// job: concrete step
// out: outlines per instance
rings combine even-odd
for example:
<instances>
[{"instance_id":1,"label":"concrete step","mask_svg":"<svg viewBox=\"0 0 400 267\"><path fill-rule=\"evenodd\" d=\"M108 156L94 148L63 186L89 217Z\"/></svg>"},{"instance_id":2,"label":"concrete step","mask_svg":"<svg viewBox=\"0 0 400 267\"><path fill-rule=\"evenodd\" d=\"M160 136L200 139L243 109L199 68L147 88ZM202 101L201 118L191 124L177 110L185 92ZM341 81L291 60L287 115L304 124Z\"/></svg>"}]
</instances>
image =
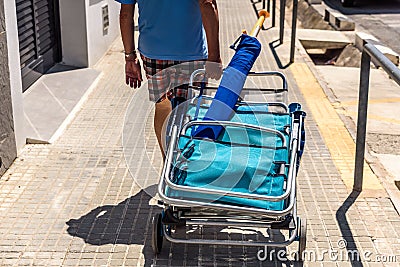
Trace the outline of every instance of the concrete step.
<instances>
[{"instance_id":1,"label":"concrete step","mask_svg":"<svg viewBox=\"0 0 400 267\"><path fill-rule=\"evenodd\" d=\"M363 50L363 46L367 43L369 43L373 45L381 52L394 64L398 66L399 66L399 54L398 54L388 47L384 45L374 36L373 35L362 32L356 32L355 39L355 44L357 48L361 51ZM371 61L373 61L375 65L379 65L373 60Z\"/></svg>"},{"instance_id":2,"label":"concrete step","mask_svg":"<svg viewBox=\"0 0 400 267\"><path fill-rule=\"evenodd\" d=\"M308 29L298 29L298 38L301 42L305 49L339 49L344 47L351 43L350 39L342 33L337 31L320 30Z\"/></svg>"},{"instance_id":3,"label":"concrete step","mask_svg":"<svg viewBox=\"0 0 400 267\"><path fill-rule=\"evenodd\" d=\"M100 74L100 72L96 70L88 68L82 69L77 69L73 67L58 64L31 86L24 94L24 109L26 124L25 129L28 143L42 144L51 143L56 139L83 104Z\"/></svg>"},{"instance_id":4,"label":"concrete step","mask_svg":"<svg viewBox=\"0 0 400 267\"><path fill-rule=\"evenodd\" d=\"M355 22L341 13L335 10L326 7L325 12L324 20L330 23L336 30L343 31L351 31L355 30Z\"/></svg>"}]
</instances>

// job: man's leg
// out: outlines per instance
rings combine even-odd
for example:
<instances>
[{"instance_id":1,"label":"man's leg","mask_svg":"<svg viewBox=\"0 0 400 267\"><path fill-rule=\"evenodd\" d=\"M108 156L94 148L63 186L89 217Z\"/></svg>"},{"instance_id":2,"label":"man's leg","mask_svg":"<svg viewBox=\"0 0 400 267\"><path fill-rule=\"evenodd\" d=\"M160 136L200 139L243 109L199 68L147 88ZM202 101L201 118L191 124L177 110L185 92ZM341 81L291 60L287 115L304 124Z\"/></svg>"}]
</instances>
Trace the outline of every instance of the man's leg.
<instances>
[{"instance_id":1,"label":"man's leg","mask_svg":"<svg viewBox=\"0 0 400 267\"><path fill-rule=\"evenodd\" d=\"M165 158L165 153L167 148L163 146L165 146L165 129L163 129L166 120L172 109L171 103L169 99L165 98L164 100L155 104L155 106L154 127L158 142L163 155L163 158Z\"/></svg>"},{"instance_id":2,"label":"man's leg","mask_svg":"<svg viewBox=\"0 0 400 267\"><path fill-rule=\"evenodd\" d=\"M144 69L148 80L149 100L155 103L154 128L158 143L162 153L164 159L166 150L165 145L165 131L163 131L163 127L166 119L171 111L171 104L168 98L168 89L170 82L169 74L165 71L169 67L173 65L171 62L172 61L164 60L151 59L141 55L142 60Z\"/></svg>"}]
</instances>

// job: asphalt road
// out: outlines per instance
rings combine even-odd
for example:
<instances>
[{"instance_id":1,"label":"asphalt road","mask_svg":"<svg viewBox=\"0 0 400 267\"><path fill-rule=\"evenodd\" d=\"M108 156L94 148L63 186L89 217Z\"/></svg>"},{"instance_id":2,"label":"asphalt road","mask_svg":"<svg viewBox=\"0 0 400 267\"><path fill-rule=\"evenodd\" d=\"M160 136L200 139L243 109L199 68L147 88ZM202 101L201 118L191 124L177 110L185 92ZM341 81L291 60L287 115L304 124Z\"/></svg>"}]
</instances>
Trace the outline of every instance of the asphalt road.
<instances>
[{"instance_id":1,"label":"asphalt road","mask_svg":"<svg viewBox=\"0 0 400 267\"><path fill-rule=\"evenodd\" d=\"M400 55L400 0L358 0L355 7L350 8L341 6L340 0L324 0L325 4L330 7L341 12L343 14L354 20L358 30L362 30L373 35L381 41L385 45L389 47Z\"/></svg>"}]
</instances>

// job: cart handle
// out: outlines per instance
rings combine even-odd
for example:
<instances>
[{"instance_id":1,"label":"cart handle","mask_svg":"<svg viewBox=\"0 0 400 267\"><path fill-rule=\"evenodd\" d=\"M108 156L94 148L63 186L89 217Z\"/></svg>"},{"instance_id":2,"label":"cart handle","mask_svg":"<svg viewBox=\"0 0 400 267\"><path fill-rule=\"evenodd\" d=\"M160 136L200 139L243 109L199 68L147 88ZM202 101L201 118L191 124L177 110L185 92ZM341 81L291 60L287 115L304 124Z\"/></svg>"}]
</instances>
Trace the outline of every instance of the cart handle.
<instances>
[{"instance_id":1,"label":"cart handle","mask_svg":"<svg viewBox=\"0 0 400 267\"><path fill-rule=\"evenodd\" d=\"M257 37L258 34L266 18L268 18L270 15L268 11L264 9L263 9L258 12L259 17L257 22L254 26L249 35L253 37Z\"/></svg>"}]
</instances>

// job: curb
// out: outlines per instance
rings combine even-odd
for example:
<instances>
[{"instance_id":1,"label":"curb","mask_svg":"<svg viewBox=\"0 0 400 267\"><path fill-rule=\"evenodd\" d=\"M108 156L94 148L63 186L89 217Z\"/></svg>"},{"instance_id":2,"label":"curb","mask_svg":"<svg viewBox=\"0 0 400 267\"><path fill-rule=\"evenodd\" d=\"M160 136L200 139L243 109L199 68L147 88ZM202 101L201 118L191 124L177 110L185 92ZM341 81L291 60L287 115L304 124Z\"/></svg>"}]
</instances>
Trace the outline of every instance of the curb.
<instances>
[{"instance_id":1,"label":"curb","mask_svg":"<svg viewBox=\"0 0 400 267\"><path fill-rule=\"evenodd\" d=\"M325 11L324 20L330 23L336 30L341 31L354 31L355 29L355 22L346 16L339 12L335 10L326 7Z\"/></svg>"},{"instance_id":2,"label":"curb","mask_svg":"<svg viewBox=\"0 0 400 267\"><path fill-rule=\"evenodd\" d=\"M400 215L400 191L394 182L389 179L390 175L389 174L377 157L373 156L367 144L365 156L365 160L382 185L387 194L387 196L391 201L396 210ZM314 64L299 40L297 38L296 47L298 55L306 64L309 68L314 77L319 83L328 99L331 104L340 103L332 90L324 80L316 69ZM356 125L351 118L347 117L342 114L337 113L355 143L356 137Z\"/></svg>"},{"instance_id":3,"label":"curb","mask_svg":"<svg viewBox=\"0 0 400 267\"><path fill-rule=\"evenodd\" d=\"M50 144L54 143L63 133L76 116L79 111L80 111L82 107L86 102L89 96L93 92L101 78L105 75L102 71L96 78L79 101L65 119L55 132L51 137L47 143ZM35 140L30 140L33 141Z\"/></svg>"}]
</instances>

